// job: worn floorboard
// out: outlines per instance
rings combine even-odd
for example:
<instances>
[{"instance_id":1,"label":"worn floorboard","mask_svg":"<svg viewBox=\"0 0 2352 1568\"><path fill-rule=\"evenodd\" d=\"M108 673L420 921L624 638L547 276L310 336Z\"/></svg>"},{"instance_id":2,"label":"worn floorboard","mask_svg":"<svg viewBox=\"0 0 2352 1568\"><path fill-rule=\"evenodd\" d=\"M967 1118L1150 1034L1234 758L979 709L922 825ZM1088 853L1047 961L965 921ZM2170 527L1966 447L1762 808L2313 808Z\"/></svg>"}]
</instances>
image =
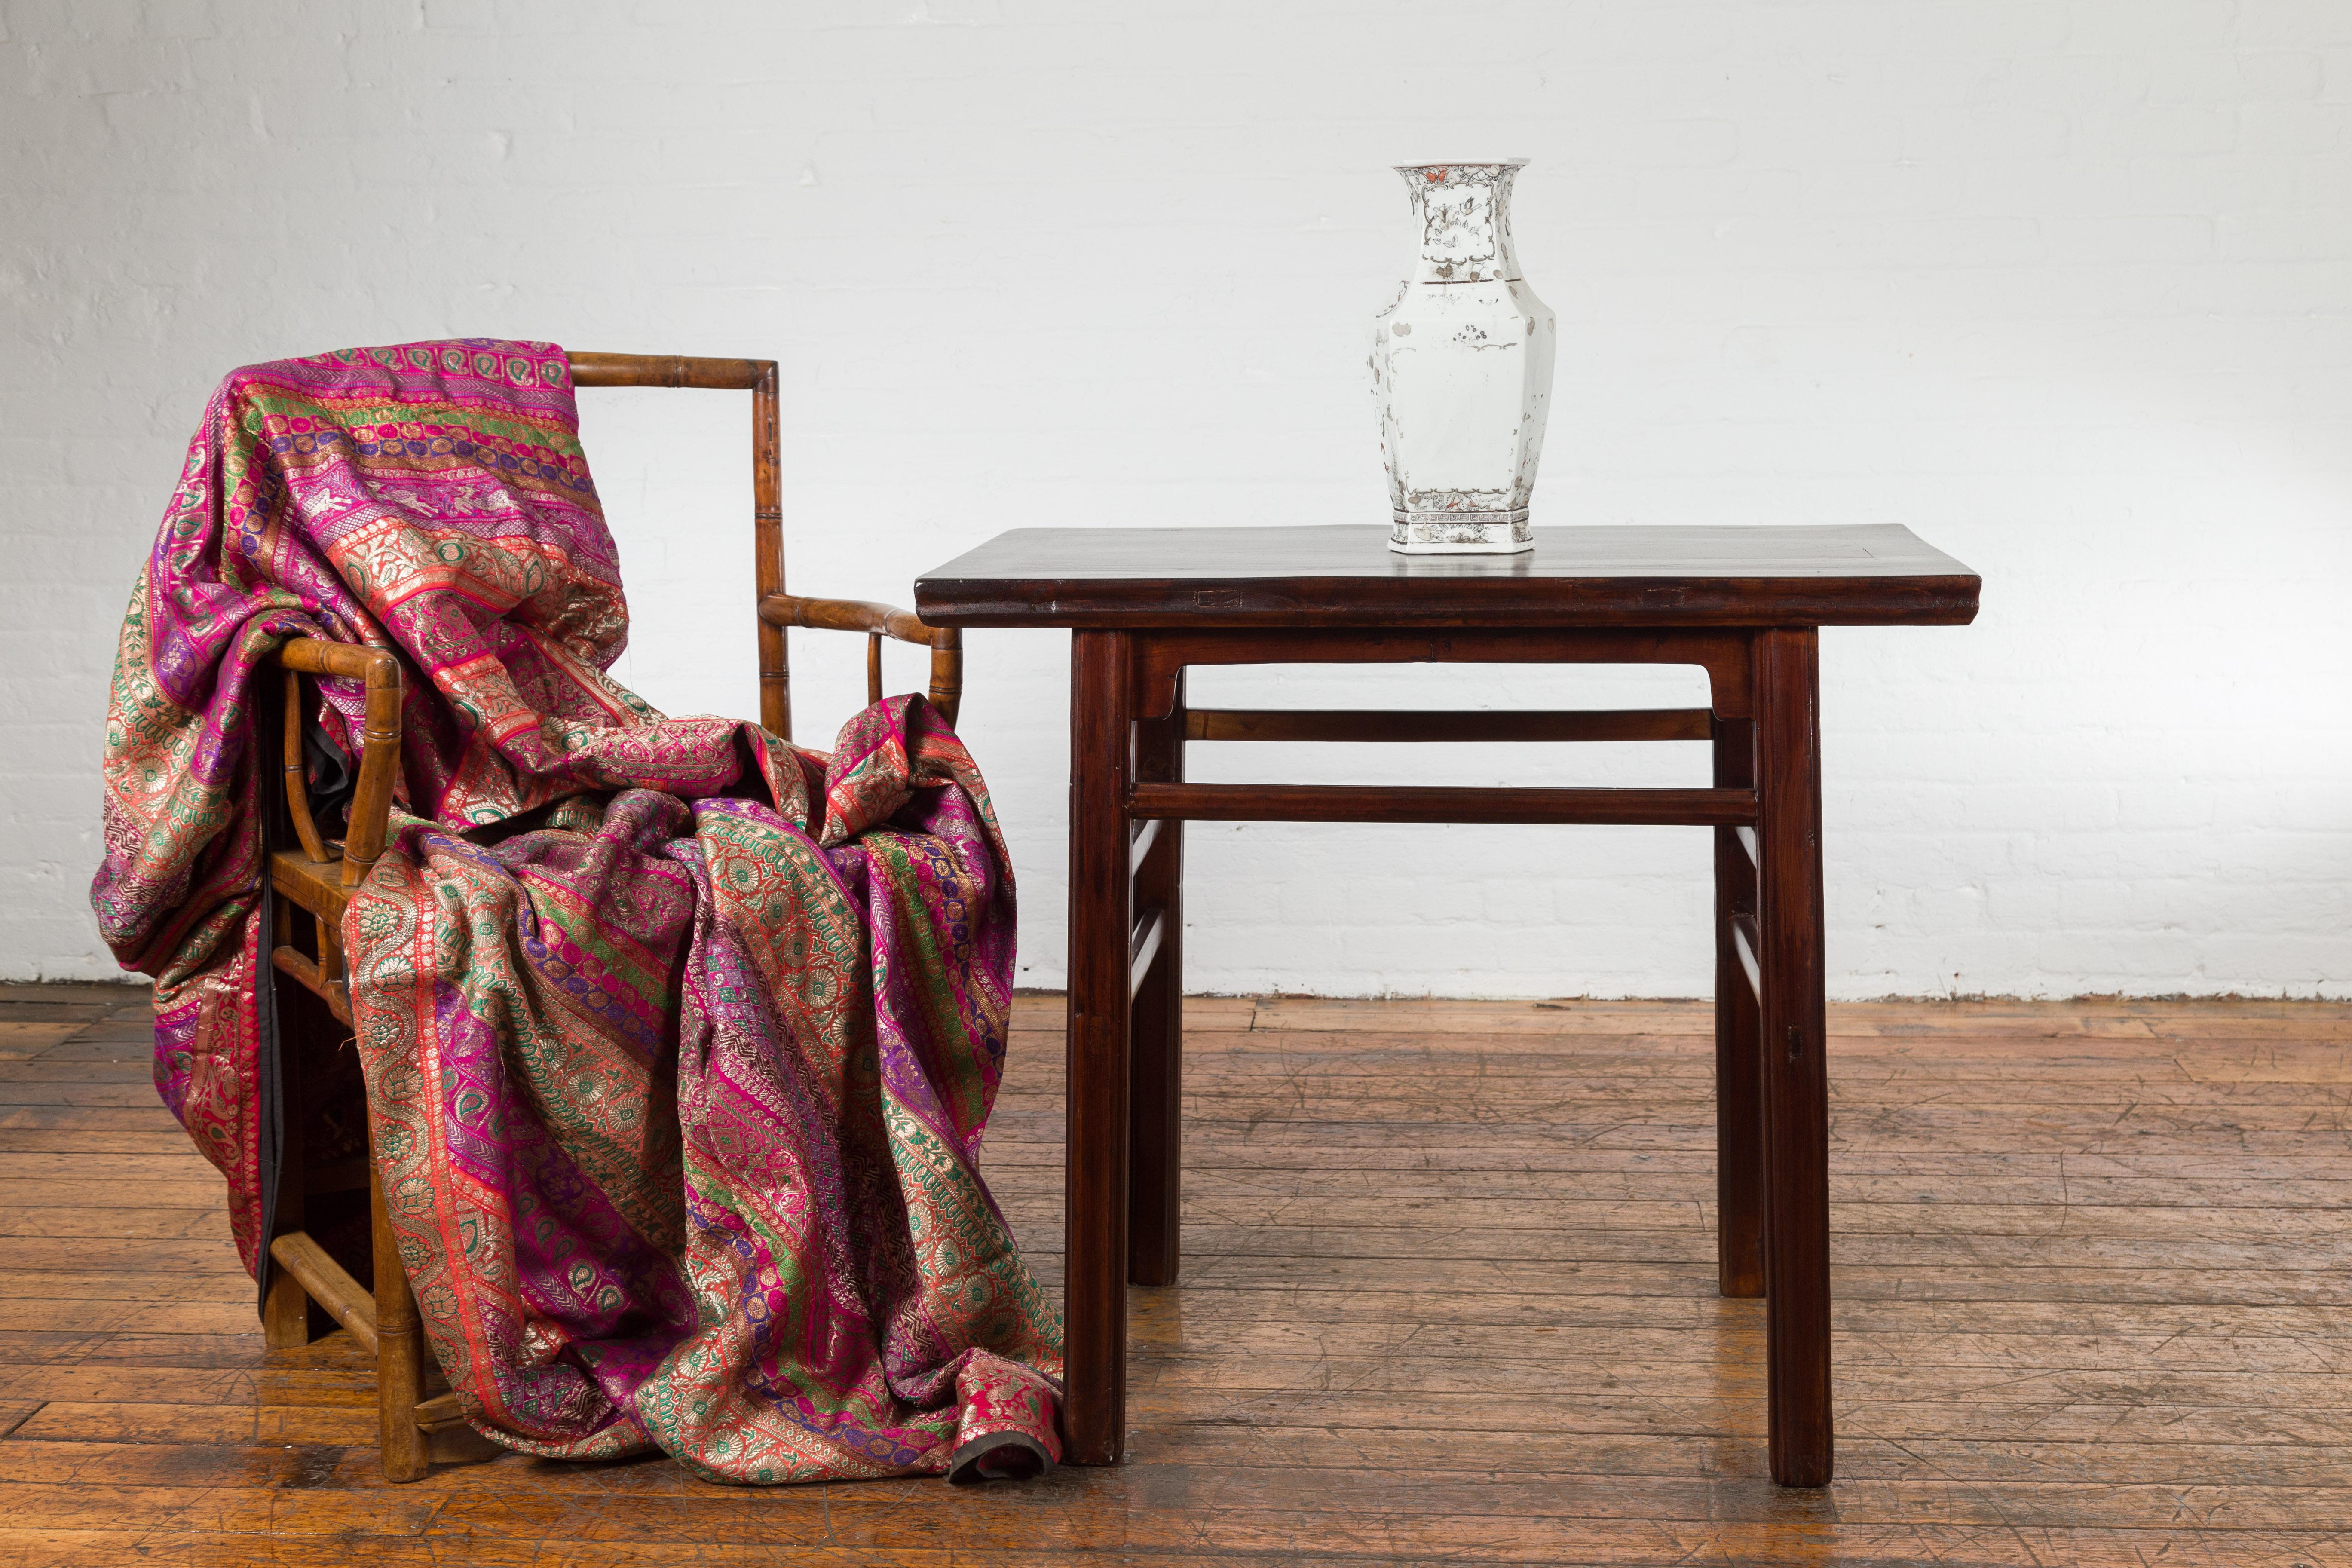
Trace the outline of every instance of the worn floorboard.
<instances>
[{"instance_id":1,"label":"worn floorboard","mask_svg":"<svg viewBox=\"0 0 2352 1568\"><path fill-rule=\"evenodd\" d=\"M1714 1294L1711 1009L1705 1005L1201 999L1188 1005L1186 1274L1180 1287L1134 1292L1130 1463L971 1491L919 1481L755 1492L699 1484L663 1459L577 1467L509 1457L389 1488L375 1472L367 1363L341 1333L299 1352L264 1352L212 1175L147 1088L146 1006L129 990L0 987L0 1563L871 1564L1301 1563L2347 1565L2352 1557L2352 1006L2281 1003L1876 1004L1832 1009L1839 1482L1822 1494L1775 1489L1763 1475L1762 1305ZM1044 1279L1060 1279L1059 1000L1023 997L986 1165Z\"/></svg>"}]
</instances>

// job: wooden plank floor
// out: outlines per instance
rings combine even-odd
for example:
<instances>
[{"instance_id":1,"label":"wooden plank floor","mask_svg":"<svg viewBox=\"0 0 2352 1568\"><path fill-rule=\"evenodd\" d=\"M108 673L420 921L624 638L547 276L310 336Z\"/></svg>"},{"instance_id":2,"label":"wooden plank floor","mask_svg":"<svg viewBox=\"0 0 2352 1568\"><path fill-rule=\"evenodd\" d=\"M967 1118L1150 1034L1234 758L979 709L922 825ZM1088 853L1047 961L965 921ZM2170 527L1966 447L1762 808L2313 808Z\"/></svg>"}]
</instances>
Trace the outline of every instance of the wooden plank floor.
<instances>
[{"instance_id":1,"label":"wooden plank floor","mask_svg":"<svg viewBox=\"0 0 2352 1568\"><path fill-rule=\"evenodd\" d=\"M146 1010L135 992L0 987L0 1563L1280 1563L2347 1564L2352 1552L2352 1006L2284 1004L1873 1005L1832 1009L1840 1481L1825 1493L1782 1492L1764 1480L1760 1304L1713 1293L1709 1008L1677 1004L1486 1004L1204 999L1189 1006L1187 1267L1181 1287L1135 1292L1131 1464L967 1492L930 1480L749 1492L695 1483L665 1460L573 1467L509 1456L395 1489L377 1478L366 1367L340 1333L301 1353L265 1353L210 1173L148 1086ZM1048 1283L1058 1282L1059 1000L1025 997L987 1169Z\"/></svg>"}]
</instances>

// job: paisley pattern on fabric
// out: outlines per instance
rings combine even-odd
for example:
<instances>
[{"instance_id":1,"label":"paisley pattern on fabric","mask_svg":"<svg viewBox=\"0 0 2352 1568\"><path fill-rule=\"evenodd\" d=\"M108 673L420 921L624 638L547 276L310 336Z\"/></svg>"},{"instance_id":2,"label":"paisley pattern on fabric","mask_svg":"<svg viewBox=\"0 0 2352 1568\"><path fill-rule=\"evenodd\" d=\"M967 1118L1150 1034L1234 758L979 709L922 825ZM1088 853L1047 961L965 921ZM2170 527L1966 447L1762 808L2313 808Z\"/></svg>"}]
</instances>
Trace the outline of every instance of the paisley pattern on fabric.
<instances>
[{"instance_id":1,"label":"paisley pattern on fabric","mask_svg":"<svg viewBox=\"0 0 2352 1568\"><path fill-rule=\"evenodd\" d=\"M430 1343L477 1428L512 1448L581 1459L663 1448L712 1479L761 1482L938 1472L1001 1438L1055 1459L1061 1329L976 1168L1003 1068L1013 958L1013 886L984 784L960 742L919 697L891 699L853 720L829 758L720 718L666 719L607 677L628 622L616 558L578 441L567 358L554 345L465 342L352 351L239 370L215 394L125 619L109 714L105 857L91 898L117 958L156 977L157 1089L228 1182L232 1227L249 1270L266 1242L259 1169L262 780L253 702L269 652L292 634L392 647L408 672L394 833L342 930L377 1164ZM355 752L364 693L335 679L319 682L326 739Z\"/></svg>"}]
</instances>

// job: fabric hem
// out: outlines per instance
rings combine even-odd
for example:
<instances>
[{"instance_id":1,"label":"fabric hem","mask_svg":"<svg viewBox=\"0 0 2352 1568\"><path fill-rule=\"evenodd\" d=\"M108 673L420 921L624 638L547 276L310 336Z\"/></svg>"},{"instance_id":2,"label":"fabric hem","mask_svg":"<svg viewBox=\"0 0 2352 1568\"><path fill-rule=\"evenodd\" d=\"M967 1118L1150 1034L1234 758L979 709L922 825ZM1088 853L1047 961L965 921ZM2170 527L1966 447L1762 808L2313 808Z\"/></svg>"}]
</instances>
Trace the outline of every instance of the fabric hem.
<instances>
[{"instance_id":1,"label":"fabric hem","mask_svg":"<svg viewBox=\"0 0 2352 1568\"><path fill-rule=\"evenodd\" d=\"M1028 1434L1014 1430L979 1435L960 1445L950 1458L947 1477L951 1485L970 1485L990 1480L1016 1480L1034 1479L1051 1470L1055 1463L1042 1442Z\"/></svg>"}]
</instances>

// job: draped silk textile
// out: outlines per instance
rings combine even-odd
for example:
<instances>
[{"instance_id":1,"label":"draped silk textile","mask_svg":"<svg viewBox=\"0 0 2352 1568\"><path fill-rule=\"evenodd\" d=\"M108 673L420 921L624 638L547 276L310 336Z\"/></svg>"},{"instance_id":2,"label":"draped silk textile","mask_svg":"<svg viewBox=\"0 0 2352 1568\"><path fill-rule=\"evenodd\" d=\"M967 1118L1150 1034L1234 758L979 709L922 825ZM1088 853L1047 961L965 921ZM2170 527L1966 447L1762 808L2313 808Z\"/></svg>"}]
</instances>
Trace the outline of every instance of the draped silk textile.
<instances>
[{"instance_id":1,"label":"draped silk textile","mask_svg":"<svg viewBox=\"0 0 2352 1568\"><path fill-rule=\"evenodd\" d=\"M893 699L854 719L830 758L719 718L665 719L605 675L626 635L616 555L578 443L567 359L552 345L472 342L349 352L239 370L215 394L125 619L109 716L105 856L92 901L120 961L155 976L157 1089L228 1183L233 1234L250 1270L266 1247L261 894L267 793L254 702L268 655L289 634L394 647L410 669L394 834L342 926L376 1161L430 1343L477 1428L512 1448L572 1458L663 1448L713 1479L773 1481L929 1472L1013 1445L1052 1458L1060 1321L1023 1262L975 1164L1004 1058L1013 935L1011 872L983 783L960 743L919 698ZM363 696L353 682L319 682L326 747L354 754Z\"/></svg>"}]
</instances>

